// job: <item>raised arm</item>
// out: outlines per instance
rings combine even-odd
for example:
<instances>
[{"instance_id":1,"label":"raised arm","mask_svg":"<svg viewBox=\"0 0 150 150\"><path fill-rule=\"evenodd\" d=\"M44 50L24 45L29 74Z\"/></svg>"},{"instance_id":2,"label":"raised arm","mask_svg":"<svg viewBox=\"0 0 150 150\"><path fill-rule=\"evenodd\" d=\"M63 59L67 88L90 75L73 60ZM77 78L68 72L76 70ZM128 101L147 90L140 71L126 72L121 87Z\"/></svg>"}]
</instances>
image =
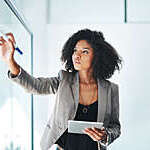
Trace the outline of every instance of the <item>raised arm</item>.
<instances>
[{"instance_id":1,"label":"raised arm","mask_svg":"<svg viewBox=\"0 0 150 150\"><path fill-rule=\"evenodd\" d=\"M34 94L55 94L57 91L62 75L63 70L60 70L58 74L58 76L54 77L45 78L41 77L42 78L36 78L30 75L21 67L17 63L14 58L14 52L15 50L14 45L15 41L14 37L12 33L8 33L7 36L9 37L9 41L5 41L2 36L1 38L0 36L0 56L1 56L3 61L7 64L9 69L8 74L9 79L10 79L24 88L26 92Z\"/></svg>"},{"instance_id":2,"label":"raised arm","mask_svg":"<svg viewBox=\"0 0 150 150\"><path fill-rule=\"evenodd\" d=\"M20 71L19 75L15 76L10 72L10 70L8 71L8 75L9 79L10 79L16 83L18 84L25 89L26 92L33 94L38 94L42 95L49 94L55 94L57 91L59 84L60 81L62 77L63 70L60 70L58 74L58 75L59 76L46 78L42 77L36 78L27 73L22 67L20 67Z\"/></svg>"}]
</instances>

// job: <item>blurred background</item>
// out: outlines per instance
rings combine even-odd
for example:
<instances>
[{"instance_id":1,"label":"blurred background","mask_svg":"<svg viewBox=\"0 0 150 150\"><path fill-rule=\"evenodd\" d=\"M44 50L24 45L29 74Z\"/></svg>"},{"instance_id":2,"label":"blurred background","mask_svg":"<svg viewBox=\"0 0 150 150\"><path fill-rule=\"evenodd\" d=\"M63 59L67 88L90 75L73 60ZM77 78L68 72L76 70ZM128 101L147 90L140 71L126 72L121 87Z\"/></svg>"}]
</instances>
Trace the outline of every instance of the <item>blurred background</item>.
<instances>
[{"instance_id":1,"label":"blurred background","mask_svg":"<svg viewBox=\"0 0 150 150\"><path fill-rule=\"evenodd\" d=\"M120 119L122 127L122 133L119 139L109 146L107 150L124 150L128 149L137 150L145 149L146 150L150 149L149 141L150 137L149 131L150 127L150 120L148 116L150 113L150 95L149 91L150 75L149 67L150 63L150 46L149 42L150 36L150 16L149 12L150 6L150 1L146 0L117 0L113 1L107 0L75 0L77 1L69 0L62 1L58 0L0 0L0 31L13 33L20 48L23 52L23 55L19 55L19 53L15 52L15 59L27 72L36 77L44 76L45 77L57 76L59 70L63 68L63 67L60 61L61 50L66 40L75 32L81 29L86 28L94 30L102 31L107 41L115 47L124 60L122 69L120 72L116 72L110 80L119 84L120 110ZM55 95L41 96L35 96L28 94L20 87L9 80L7 76L8 68L4 62L0 61L0 116L1 120L0 127L0 150L40 150L40 139L53 108L55 100ZM49 150L55 150L56 146L55 145Z\"/></svg>"}]
</instances>

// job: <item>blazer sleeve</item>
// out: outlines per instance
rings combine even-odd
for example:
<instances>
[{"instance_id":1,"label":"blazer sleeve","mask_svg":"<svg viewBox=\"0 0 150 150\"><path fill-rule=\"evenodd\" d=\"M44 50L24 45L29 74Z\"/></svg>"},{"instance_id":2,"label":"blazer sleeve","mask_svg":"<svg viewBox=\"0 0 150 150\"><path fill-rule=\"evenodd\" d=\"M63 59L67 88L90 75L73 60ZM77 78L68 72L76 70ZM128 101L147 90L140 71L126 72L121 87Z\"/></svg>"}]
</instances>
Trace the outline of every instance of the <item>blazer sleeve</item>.
<instances>
[{"instance_id":1,"label":"blazer sleeve","mask_svg":"<svg viewBox=\"0 0 150 150\"><path fill-rule=\"evenodd\" d=\"M119 119L119 88L118 84L112 83L111 86L112 90L111 95L112 99L111 106L111 115L109 124L106 128L106 131L108 136L107 145L111 144L112 142L120 136L121 132L120 129L121 131L121 127Z\"/></svg>"},{"instance_id":2,"label":"blazer sleeve","mask_svg":"<svg viewBox=\"0 0 150 150\"><path fill-rule=\"evenodd\" d=\"M36 78L30 75L21 67L20 68L20 72L18 76L13 76L13 73L12 75L9 69L8 72L8 78L14 82L18 84L22 87L24 88L27 93L36 94L38 95L55 94L57 91L59 84L63 77L63 72L65 71L61 70L59 71L58 76L54 77L46 77L48 78L40 77Z\"/></svg>"}]
</instances>

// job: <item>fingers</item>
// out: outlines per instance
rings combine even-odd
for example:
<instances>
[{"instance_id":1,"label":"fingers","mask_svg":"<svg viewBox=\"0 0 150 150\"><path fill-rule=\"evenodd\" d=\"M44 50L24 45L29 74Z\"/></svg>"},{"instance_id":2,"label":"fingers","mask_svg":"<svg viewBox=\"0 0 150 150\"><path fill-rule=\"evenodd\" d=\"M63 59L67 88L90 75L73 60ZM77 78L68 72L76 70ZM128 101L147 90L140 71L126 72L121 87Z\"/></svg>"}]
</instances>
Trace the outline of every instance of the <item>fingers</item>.
<instances>
[{"instance_id":1,"label":"fingers","mask_svg":"<svg viewBox=\"0 0 150 150\"><path fill-rule=\"evenodd\" d=\"M10 38L9 42L11 40L12 41L11 44L13 41L13 44L17 44L16 43L15 39L12 33L8 33L4 34L8 37L9 40ZM1 35L0 39L1 43L0 41L1 44L6 42L8 41L3 41L4 39Z\"/></svg>"},{"instance_id":2,"label":"fingers","mask_svg":"<svg viewBox=\"0 0 150 150\"><path fill-rule=\"evenodd\" d=\"M9 50L11 50L13 56L15 49L12 39L11 41L11 39L7 39L9 40L7 41L1 36L0 37L0 46L4 46L5 45L5 49L7 47L8 49L8 45L10 47ZM6 43L7 43L9 44L6 45Z\"/></svg>"},{"instance_id":3,"label":"fingers","mask_svg":"<svg viewBox=\"0 0 150 150\"><path fill-rule=\"evenodd\" d=\"M3 41L0 40L0 46L3 45Z\"/></svg>"},{"instance_id":4,"label":"fingers","mask_svg":"<svg viewBox=\"0 0 150 150\"><path fill-rule=\"evenodd\" d=\"M6 36L14 43L16 43L15 39L12 33L6 33Z\"/></svg>"},{"instance_id":5,"label":"fingers","mask_svg":"<svg viewBox=\"0 0 150 150\"><path fill-rule=\"evenodd\" d=\"M104 135L105 131L103 129L103 131L99 129L95 128L92 128L95 132L97 135L102 136Z\"/></svg>"},{"instance_id":6,"label":"fingers","mask_svg":"<svg viewBox=\"0 0 150 150\"><path fill-rule=\"evenodd\" d=\"M8 39L11 44L9 45L10 47L10 49L12 53L13 56L15 49L13 42L9 39Z\"/></svg>"},{"instance_id":7,"label":"fingers","mask_svg":"<svg viewBox=\"0 0 150 150\"><path fill-rule=\"evenodd\" d=\"M98 141L104 139L106 137L106 133L104 129L92 128L86 128L84 131L84 133L88 134L94 141Z\"/></svg>"},{"instance_id":8,"label":"fingers","mask_svg":"<svg viewBox=\"0 0 150 150\"><path fill-rule=\"evenodd\" d=\"M104 131L105 131L105 128L103 127L99 130ZM96 129L98 129L97 127Z\"/></svg>"},{"instance_id":9,"label":"fingers","mask_svg":"<svg viewBox=\"0 0 150 150\"><path fill-rule=\"evenodd\" d=\"M14 44L13 40L12 40L9 38L7 42L1 35L0 37L0 45L2 45L8 42L9 43L11 43L11 45L15 45ZM12 47L13 46L11 46L11 47Z\"/></svg>"},{"instance_id":10,"label":"fingers","mask_svg":"<svg viewBox=\"0 0 150 150\"><path fill-rule=\"evenodd\" d=\"M6 43L6 42L2 36L0 36L0 45L2 45Z\"/></svg>"},{"instance_id":11,"label":"fingers","mask_svg":"<svg viewBox=\"0 0 150 150\"><path fill-rule=\"evenodd\" d=\"M94 133L91 129L85 129L84 132L85 133L88 135L95 141L101 140L101 139L96 133L95 135L95 131Z\"/></svg>"}]
</instances>

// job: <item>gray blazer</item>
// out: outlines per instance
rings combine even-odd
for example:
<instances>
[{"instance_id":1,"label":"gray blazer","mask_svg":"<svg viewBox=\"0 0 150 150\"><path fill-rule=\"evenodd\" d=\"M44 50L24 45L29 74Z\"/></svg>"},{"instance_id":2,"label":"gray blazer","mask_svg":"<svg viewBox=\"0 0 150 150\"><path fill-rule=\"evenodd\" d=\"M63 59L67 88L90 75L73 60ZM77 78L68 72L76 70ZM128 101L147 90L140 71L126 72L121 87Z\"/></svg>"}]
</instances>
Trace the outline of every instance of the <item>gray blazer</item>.
<instances>
[{"instance_id":1,"label":"gray blazer","mask_svg":"<svg viewBox=\"0 0 150 150\"><path fill-rule=\"evenodd\" d=\"M79 101L79 76L78 72L74 74L73 73L62 70L60 70L57 77L51 77L47 78L39 77L41 78L36 78L28 74L24 69L20 67L21 68L21 72L20 73L17 77L13 77L9 70L8 73L8 78L20 85L28 92L32 94L56 94L56 96L54 110L46 126L40 143L41 147L42 150L48 150L56 141L63 133L67 128L67 121L69 120L73 120L75 117ZM115 139L119 137L121 132L120 132L119 109L119 96L118 85L114 83L107 80L101 80L101 82L98 78L98 109L97 122L103 122L107 132L108 136L108 145L112 143ZM101 149L106 149L106 147L105 147L100 144Z\"/></svg>"}]
</instances>

